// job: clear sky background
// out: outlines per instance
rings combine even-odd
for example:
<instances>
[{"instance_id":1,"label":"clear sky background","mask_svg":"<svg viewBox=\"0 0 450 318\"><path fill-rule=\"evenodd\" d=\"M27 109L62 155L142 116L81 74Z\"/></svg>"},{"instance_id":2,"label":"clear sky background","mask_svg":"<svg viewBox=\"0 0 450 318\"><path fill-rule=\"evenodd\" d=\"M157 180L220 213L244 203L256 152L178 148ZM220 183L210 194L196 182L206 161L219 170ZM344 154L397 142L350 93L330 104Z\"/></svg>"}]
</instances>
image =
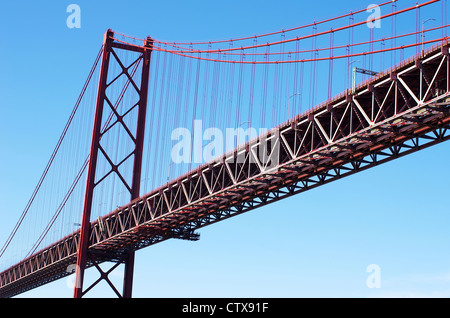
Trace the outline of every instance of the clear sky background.
<instances>
[{"instance_id":1,"label":"clear sky background","mask_svg":"<svg viewBox=\"0 0 450 318\"><path fill-rule=\"evenodd\" d=\"M138 297L446 297L450 297L450 218L448 200L450 172L448 168L450 144L444 143L358 174L201 229L201 239L196 242L168 240L137 252L133 296ZM360 9L372 3L358 0L334 1L300 1L288 0L266 1L247 0L213 1L82 1L9 1L2 4L0 10L0 221L0 244L4 242L23 210L51 154L76 100L108 28L141 38L149 35L161 40L176 41L214 40L263 33L304 24ZM19 297L73 297L70 276L21 295ZM72 2L81 7L81 29L69 29L66 25L67 7ZM370 274L366 270L371 263L380 267L381 288L368 288L366 281ZM103 282L89 296L104 297L114 296ZM95 270L89 270L88 279L97 278ZM121 271L111 277L120 282Z\"/></svg>"}]
</instances>

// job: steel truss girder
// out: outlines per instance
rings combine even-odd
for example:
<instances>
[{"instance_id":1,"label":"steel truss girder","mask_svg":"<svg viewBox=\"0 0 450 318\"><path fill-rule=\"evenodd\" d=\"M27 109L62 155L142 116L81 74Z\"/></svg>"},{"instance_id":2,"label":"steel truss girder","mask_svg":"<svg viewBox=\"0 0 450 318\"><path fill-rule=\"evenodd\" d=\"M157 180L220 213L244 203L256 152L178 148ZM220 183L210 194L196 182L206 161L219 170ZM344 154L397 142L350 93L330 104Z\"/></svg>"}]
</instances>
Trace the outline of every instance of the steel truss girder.
<instances>
[{"instance_id":1,"label":"steel truss girder","mask_svg":"<svg viewBox=\"0 0 450 318\"><path fill-rule=\"evenodd\" d=\"M450 139L450 94L448 42L439 47L435 47L419 58L411 59L385 72L379 73L369 81L357 87L352 95L343 94L305 114L300 115L239 148L143 196L91 223L89 242L89 251L101 260L120 259L130 249L136 250L174 237L192 239L198 238L194 231L199 228L342 178ZM58 277L65 275L58 266L60 262L73 260L73 249L64 246L77 244L79 232L77 232L0 274L0 296L11 296L20 292L27 286L36 287L47 282L42 276ZM258 154L271 152L278 149L276 166L263 162ZM42 260L44 253L58 250L60 254L44 265Z\"/></svg>"}]
</instances>

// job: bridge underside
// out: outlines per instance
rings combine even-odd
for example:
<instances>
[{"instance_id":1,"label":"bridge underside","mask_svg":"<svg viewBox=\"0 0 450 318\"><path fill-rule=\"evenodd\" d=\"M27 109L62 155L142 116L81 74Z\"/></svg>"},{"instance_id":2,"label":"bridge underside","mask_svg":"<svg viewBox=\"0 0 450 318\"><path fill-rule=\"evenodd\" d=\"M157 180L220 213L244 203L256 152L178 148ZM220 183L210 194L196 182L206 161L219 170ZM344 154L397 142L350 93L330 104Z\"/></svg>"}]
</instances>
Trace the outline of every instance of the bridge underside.
<instances>
[{"instance_id":1,"label":"bridge underside","mask_svg":"<svg viewBox=\"0 0 450 318\"><path fill-rule=\"evenodd\" d=\"M449 84L450 64L448 50L448 41L381 73L359 85L353 93L346 92L288 121L229 153L186 174L112 212L91 224L88 267L106 261L122 262L131 250L137 250L170 238L195 240L199 238L195 230L205 226L344 177L450 139L450 95ZM67 269L75 264L80 232L75 232L0 274L0 297L10 297L71 274Z\"/></svg>"}]
</instances>

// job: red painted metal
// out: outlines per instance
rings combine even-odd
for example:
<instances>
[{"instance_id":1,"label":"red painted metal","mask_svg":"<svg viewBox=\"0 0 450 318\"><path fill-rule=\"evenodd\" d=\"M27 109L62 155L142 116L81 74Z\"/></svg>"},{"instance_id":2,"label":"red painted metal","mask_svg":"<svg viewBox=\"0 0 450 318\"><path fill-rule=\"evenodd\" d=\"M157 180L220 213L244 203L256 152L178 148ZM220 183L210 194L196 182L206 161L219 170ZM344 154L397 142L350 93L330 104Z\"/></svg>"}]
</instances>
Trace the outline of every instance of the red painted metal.
<instances>
[{"instance_id":1,"label":"red painted metal","mask_svg":"<svg viewBox=\"0 0 450 318\"><path fill-rule=\"evenodd\" d=\"M142 165L143 147L145 127L145 123L147 104L148 91L150 62L152 46L153 42L151 38L147 38L144 48L143 57L143 61L140 91L140 98L137 122L135 147L134 154L133 175L131 193L131 201L139 197L140 191L141 175ZM128 256L124 262L125 266L124 272L123 293L123 298L131 298L132 294L132 289L134 265L135 251L131 250L128 255Z\"/></svg>"},{"instance_id":2,"label":"red painted metal","mask_svg":"<svg viewBox=\"0 0 450 318\"><path fill-rule=\"evenodd\" d=\"M109 64L110 55L113 39L113 32L109 30L105 33L103 45L103 52L98 89L93 131L88 169L88 174L85 194L85 198L82 219L79 245L77 255L75 288L74 289L74 298L81 298L83 294L82 289L86 264L90 226L90 219L92 207L93 192L95 185L95 175L100 139L100 133L103 109Z\"/></svg>"}]
</instances>

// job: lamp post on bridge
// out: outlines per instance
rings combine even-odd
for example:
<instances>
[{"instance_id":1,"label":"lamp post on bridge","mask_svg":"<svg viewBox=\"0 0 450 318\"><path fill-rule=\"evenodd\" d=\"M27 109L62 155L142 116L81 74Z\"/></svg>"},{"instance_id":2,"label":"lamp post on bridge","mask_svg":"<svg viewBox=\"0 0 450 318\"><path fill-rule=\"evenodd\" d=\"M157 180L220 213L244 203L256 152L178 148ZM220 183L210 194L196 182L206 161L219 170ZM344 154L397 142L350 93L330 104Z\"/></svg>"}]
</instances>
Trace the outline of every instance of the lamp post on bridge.
<instances>
[{"instance_id":1,"label":"lamp post on bridge","mask_svg":"<svg viewBox=\"0 0 450 318\"><path fill-rule=\"evenodd\" d=\"M351 66L353 63L357 63L361 61L359 60L355 60L348 63L348 68L346 74L347 72L346 77L346 85L345 89L346 89L348 95L349 84L348 81L349 83L349 71L351 67Z\"/></svg>"},{"instance_id":2,"label":"lamp post on bridge","mask_svg":"<svg viewBox=\"0 0 450 318\"><path fill-rule=\"evenodd\" d=\"M110 173L115 173L130 193L130 200L134 200L139 196L140 190L145 122L147 102L150 60L153 45L153 41L149 36L144 42L143 46L133 46L122 43L115 43L113 30L108 30L104 37L96 103L87 177L82 219L76 256L76 265L74 298L80 298L103 278L109 283L107 279L107 273L100 271L101 277L85 290L83 289L84 273L88 263L88 258L95 266L96 260L89 253L91 222L91 216L94 193L94 188L104 181ZM115 59L122 67L122 72L126 74L139 95L139 102L135 105L129 105L133 108L137 107L136 129L133 138L133 149L126 158L133 156L133 169L131 177L131 184L128 183L119 168L126 160L122 160L117 166L109 160L110 172L96 176L98 153L102 152L104 157L108 159L108 152L100 144L101 137L108 133L109 128L102 130L103 116L103 106L108 105L115 111L107 96L107 87L115 83L115 79L108 83L108 74L110 59ZM135 252L132 246L118 256L119 260L112 259L116 264L113 269L121 263L125 264L122 296L112 284L109 285L119 297L131 298L132 290ZM135 63L141 60L141 75L140 82L132 78L128 72L129 68L123 67L119 57L113 49L131 51L138 53ZM125 122L119 119L123 126L129 130ZM99 271L100 267L96 266Z\"/></svg>"},{"instance_id":3,"label":"lamp post on bridge","mask_svg":"<svg viewBox=\"0 0 450 318\"><path fill-rule=\"evenodd\" d=\"M423 20L422 23L422 28L421 32L422 36L422 40L421 47L422 55L423 57L424 43L425 36L424 33L424 24L429 21L436 21L436 19L432 18L428 18L430 19Z\"/></svg>"},{"instance_id":4,"label":"lamp post on bridge","mask_svg":"<svg viewBox=\"0 0 450 318\"><path fill-rule=\"evenodd\" d=\"M245 124L249 124L252 122L248 121L243 121L245 122L241 122L238 126L237 130L238 130L237 140L236 143L236 147L240 146L239 145L240 139L240 135L241 125ZM244 138L245 140L245 137Z\"/></svg>"},{"instance_id":5,"label":"lamp post on bridge","mask_svg":"<svg viewBox=\"0 0 450 318\"><path fill-rule=\"evenodd\" d=\"M298 95L299 95L303 94L300 92L296 92L298 93L295 93L289 96L288 98L287 113L287 120L289 120L289 115L290 105L290 101L291 97Z\"/></svg>"}]
</instances>

